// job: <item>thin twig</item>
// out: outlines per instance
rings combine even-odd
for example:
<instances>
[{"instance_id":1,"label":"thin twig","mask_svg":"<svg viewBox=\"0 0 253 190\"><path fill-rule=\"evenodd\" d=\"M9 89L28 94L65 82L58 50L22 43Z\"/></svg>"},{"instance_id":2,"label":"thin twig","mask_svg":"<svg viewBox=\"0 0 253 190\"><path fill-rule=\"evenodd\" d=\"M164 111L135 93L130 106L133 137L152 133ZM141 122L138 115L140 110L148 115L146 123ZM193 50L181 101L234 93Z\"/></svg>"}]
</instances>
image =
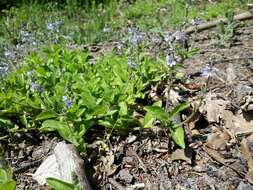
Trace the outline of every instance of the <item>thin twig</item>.
<instances>
[{"instance_id":1,"label":"thin twig","mask_svg":"<svg viewBox=\"0 0 253 190\"><path fill-rule=\"evenodd\" d=\"M228 21L227 19L221 18L222 19L218 19L213 21L208 22L195 26L191 26L187 28L184 32L187 34L191 34L195 32L198 32L212 28L219 24L219 23L223 21L223 22L227 23ZM253 9L250 9L250 10L240 14L234 16L234 20L241 21L251 19L253 18Z\"/></svg>"}]
</instances>

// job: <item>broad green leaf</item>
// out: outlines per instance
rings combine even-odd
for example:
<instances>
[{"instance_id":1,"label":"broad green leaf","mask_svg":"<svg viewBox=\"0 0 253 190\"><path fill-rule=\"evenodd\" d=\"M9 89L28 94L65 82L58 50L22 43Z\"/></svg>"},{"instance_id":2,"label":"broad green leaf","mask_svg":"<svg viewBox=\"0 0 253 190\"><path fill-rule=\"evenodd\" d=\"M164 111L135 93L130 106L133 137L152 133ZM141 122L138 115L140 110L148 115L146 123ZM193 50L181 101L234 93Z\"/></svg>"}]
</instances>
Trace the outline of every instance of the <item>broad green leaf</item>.
<instances>
[{"instance_id":1,"label":"broad green leaf","mask_svg":"<svg viewBox=\"0 0 253 190\"><path fill-rule=\"evenodd\" d=\"M169 118L171 118L175 116L179 113L184 110L190 106L190 104L186 102L184 102L180 104L176 106L175 106L169 114Z\"/></svg>"},{"instance_id":2,"label":"broad green leaf","mask_svg":"<svg viewBox=\"0 0 253 190\"><path fill-rule=\"evenodd\" d=\"M51 120L47 120L42 123L42 127L39 129L42 131L51 131L60 130L64 129L67 125L60 122L61 121Z\"/></svg>"},{"instance_id":3,"label":"broad green leaf","mask_svg":"<svg viewBox=\"0 0 253 190\"><path fill-rule=\"evenodd\" d=\"M153 102L153 106L154 106L162 107L162 101L158 101L154 103Z\"/></svg>"},{"instance_id":4,"label":"broad green leaf","mask_svg":"<svg viewBox=\"0 0 253 190\"><path fill-rule=\"evenodd\" d=\"M11 178L13 177L12 173L12 169L7 165L6 166L5 160L1 160L4 164L3 163L0 167L0 190L15 190L16 184L14 180Z\"/></svg>"},{"instance_id":5,"label":"broad green leaf","mask_svg":"<svg viewBox=\"0 0 253 190\"><path fill-rule=\"evenodd\" d=\"M45 120L55 118L57 117L56 113L52 111L45 111L41 112L41 113L37 115L35 120Z\"/></svg>"},{"instance_id":6,"label":"broad green leaf","mask_svg":"<svg viewBox=\"0 0 253 190\"><path fill-rule=\"evenodd\" d=\"M58 131L59 134L66 140L73 143L74 144L78 146L77 139L76 141L75 136L72 130L68 125L58 121L54 120L47 120L42 123L42 127L39 129L42 131Z\"/></svg>"},{"instance_id":7,"label":"broad green leaf","mask_svg":"<svg viewBox=\"0 0 253 190\"><path fill-rule=\"evenodd\" d=\"M74 185L60 180L58 179L53 178L49 177L50 178L46 178L47 185L48 183L49 185L49 186L55 190L74 190Z\"/></svg>"},{"instance_id":8,"label":"broad green leaf","mask_svg":"<svg viewBox=\"0 0 253 190\"><path fill-rule=\"evenodd\" d=\"M155 120L155 119L153 115L149 113L147 113L144 118L144 119L143 127L145 128L149 128L153 127L153 123Z\"/></svg>"},{"instance_id":9,"label":"broad green leaf","mask_svg":"<svg viewBox=\"0 0 253 190\"><path fill-rule=\"evenodd\" d=\"M103 120L98 120L98 124L105 127L110 128L114 127L113 126L111 122Z\"/></svg>"},{"instance_id":10,"label":"broad green leaf","mask_svg":"<svg viewBox=\"0 0 253 190\"><path fill-rule=\"evenodd\" d=\"M168 122L169 116L169 115L163 108L156 106L146 106L144 109L148 112L146 113L150 115L149 117L153 116L151 117L161 120L163 122Z\"/></svg>"},{"instance_id":11,"label":"broad green leaf","mask_svg":"<svg viewBox=\"0 0 253 190\"><path fill-rule=\"evenodd\" d=\"M119 112L120 116L124 116L128 114L128 108L126 102L121 102L119 103L120 111Z\"/></svg>"},{"instance_id":12,"label":"broad green leaf","mask_svg":"<svg viewBox=\"0 0 253 190\"><path fill-rule=\"evenodd\" d=\"M16 184L14 180L9 180L11 181L8 181L2 184L0 184L0 190L15 190L16 188Z\"/></svg>"},{"instance_id":13,"label":"broad green leaf","mask_svg":"<svg viewBox=\"0 0 253 190\"><path fill-rule=\"evenodd\" d=\"M83 90L81 94L81 96L83 101L83 105L85 105L88 109L92 109L95 105L96 107L96 98L93 96L92 95L88 90Z\"/></svg>"},{"instance_id":14,"label":"broad green leaf","mask_svg":"<svg viewBox=\"0 0 253 190\"><path fill-rule=\"evenodd\" d=\"M39 129L42 131L58 131L58 132L62 138L63 137L66 141L68 141L72 143L77 147L82 149L82 148L84 145L84 141L82 137L83 136L79 136L78 132L74 132L73 127L68 125L68 124L60 122L61 121L51 120L47 120L42 123L42 127Z\"/></svg>"},{"instance_id":15,"label":"broad green leaf","mask_svg":"<svg viewBox=\"0 0 253 190\"><path fill-rule=\"evenodd\" d=\"M0 116L0 124L5 125L11 125L12 124L10 120L10 119Z\"/></svg>"},{"instance_id":16,"label":"broad green leaf","mask_svg":"<svg viewBox=\"0 0 253 190\"><path fill-rule=\"evenodd\" d=\"M178 145L182 148L185 149L184 133L184 132L183 128L175 125L171 127L170 126L170 131L173 139L176 143Z\"/></svg>"}]
</instances>

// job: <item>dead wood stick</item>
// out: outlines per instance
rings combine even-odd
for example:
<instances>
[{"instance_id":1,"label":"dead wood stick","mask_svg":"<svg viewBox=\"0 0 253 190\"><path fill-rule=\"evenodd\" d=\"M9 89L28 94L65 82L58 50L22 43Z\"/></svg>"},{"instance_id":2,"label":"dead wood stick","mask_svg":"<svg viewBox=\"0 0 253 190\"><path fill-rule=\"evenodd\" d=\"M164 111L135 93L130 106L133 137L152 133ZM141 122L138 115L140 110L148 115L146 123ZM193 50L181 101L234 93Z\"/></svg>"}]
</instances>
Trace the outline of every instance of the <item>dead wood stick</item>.
<instances>
[{"instance_id":1,"label":"dead wood stick","mask_svg":"<svg viewBox=\"0 0 253 190\"><path fill-rule=\"evenodd\" d=\"M222 21L226 23L227 23L227 19L223 18L222 18L220 19L219 19L212 21L201 24L196 26L192 26L188 27L185 31L186 34L190 34L194 32L198 32L209 29L214 27ZM250 10L240 14L234 16L234 20L241 21L251 19L253 18L253 9L250 9Z\"/></svg>"}]
</instances>

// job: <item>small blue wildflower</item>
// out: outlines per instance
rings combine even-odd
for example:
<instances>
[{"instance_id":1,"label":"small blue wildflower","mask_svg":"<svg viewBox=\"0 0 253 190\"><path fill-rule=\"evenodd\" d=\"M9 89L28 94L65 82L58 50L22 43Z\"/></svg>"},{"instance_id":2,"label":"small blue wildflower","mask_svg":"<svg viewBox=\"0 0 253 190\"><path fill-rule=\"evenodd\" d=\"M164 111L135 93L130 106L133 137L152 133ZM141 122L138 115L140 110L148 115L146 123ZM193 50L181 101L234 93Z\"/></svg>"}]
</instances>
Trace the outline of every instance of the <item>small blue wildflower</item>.
<instances>
[{"instance_id":1,"label":"small blue wildflower","mask_svg":"<svg viewBox=\"0 0 253 190\"><path fill-rule=\"evenodd\" d=\"M202 70L202 74L200 74L204 77L208 77L211 76L211 69L209 65L205 65L205 66Z\"/></svg>"},{"instance_id":2,"label":"small blue wildflower","mask_svg":"<svg viewBox=\"0 0 253 190\"><path fill-rule=\"evenodd\" d=\"M30 91L34 92L36 88L36 85L34 81L32 81L30 85Z\"/></svg>"},{"instance_id":3,"label":"small blue wildflower","mask_svg":"<svg viewBox=\"0 0 253 190\"><path fill-rule=\"evenodd\" d=\"M117 43L115 47L117 52L121 52L123 48L123 45L121 43Z\"/></svg>"},{"instance_id":4,"label":"small blue wildflower","mask_svg":"<svg viewBox=\"0 0 253 190\"><path fill-rule=\"evenodd\" d=\"M31 92L35 92L35 90L39 91L37 92L41 94L43 91L43 86L40 84L36 84L33 80L30 85L30 90Z\"/></svg>"},{"instance_id":5,"label":"small blue wildflower","mask_svg":"<svg viewBox=\"0 0 253 190\"><path fill-rule=\"evenodd\" d=\"M64 102L67 109L69 109L73 104L73 99L66 97L68 96L63 96L62 98Z\"/></svg>"},{"instance_id":6,"label":"small blue wildflower","mask_svg":"<svg viewBox=\"0 0 253 190\"><path fill-rule=\"evenodd\" d=\"M162 41L160 37L158 36L153 36L155 37L151 37L153 38L151 39L154 44L159 45Z\"/></svg>"},{"instance_id":7,"label":"small blue wildflower","mask_svg":"<svg viewBox=\"0 0 253 190\"><path fill-rule=\"evenodd\" d=\"M166 57L166 64L170 67L172 67L176 65L177 63L177 62L173 54L168 54Z\"/></svg>"},{"instance_id":8,"label":"small blue wildflower","mask_svg":"<svg viewBox=\"0 0 253 190\"><path fill-rule=\"evenodd\" d=\"M53 23L48 23L47 25L47 29L50 30L54 30L54 26Z\"/></svg>"},{"instance_id":9,"label":"small blue wildflower","mask_svg":"<svg viewBox=\"0 0 253 190\"><path fill-rule=\"evenodd\" d=\"M53 23L49 23L47 24L47 28L50 32L51 31L59 32L60 27L63 23L63 21L61 20L59 20Z\"/></svg>"},{"instance_id":10,"label":"small blue wildflower","mask_svg":"<svg viewBox=\"0 0 253 190\"><path fill-rule=\"evenodd\" d=\"M129 40L130 44L132 44L134 46L139 46L141 42L142 42L144 38L144 34L139 31L137 30L139 29L133 28L128 28L129 36Z\"/></svg>"},{"instance_id":11,"label":"small blue wildflower","mask_svg":"<svg viewBox=\"0 0 253 190\"><path fill-rule=\"evenodd\" d=\"M138 65L131 59L128 59L127 63L130 68L134 68Z\"/></svg>"},{"instance_id":12,"label":"small blue wildflower","mask_svg":"<svg viewBox=\"0 0 253 190\"><path fill-rule=\"evenodd\" d=\"M109 33L111 30L108 25L105 25L103 29L104 34L105 33Z\"/></svg>"},{"instance_id":13,"label":"small blue wildflower","mask_svg":"<svg viewBox=\"0 0 253 190\"><path fill-rule=\"evenodd\" d=\"M129 37L129 41L133 46L137 46L142 42L143 38L144 37L138 34L134 34Z\"/></svg>"},{"instance_id":14,"label":"small blue wildflower","mask_svg":"<svg viewBox=\"0 0 253 190\"><path fill-rule=\"evenodd\" d=\"M128 27L128 32L130 35L138 32L138 29L134 27Z\"/></svg>"},{"instance_id":15,"label":"small blue wildflower","mask_svg":"<svg viewBox=\"0 0 253 190\"><path fill-rule=\"evenodd\" d=\"M187 39L186 38L185 34L181 31L177 31L173 34L175 38L175 41L182 42L183 42Z\"/></svg>"},{"instance_id":16,"label":"small blue wildflower","mask_svg":"<svg viewBox=\"0 0 253 190\"><path fill-rule=\"evenodd\" d=\"M37 91L41 94L43 92L43 88L41 84L38 84L37 87Z\"/></svg>"},{"instance_id":17,"label":"small blue wildflower","mask_svg":"<svg viewBox=\"0 0 253 190\"><path fill-rule=\"evenodd\" d=\"M4 50L6 51L4 53L5 57L9 57L11 54L12 53L8 50Z\"/></svg>"},{"instance_id":18,"label":"small blue wildflower","mask_svg":"<svg viewBox=\"0 0 253 190\"><path fill-rule=\"evenodd\" d=\"M0 67L0 77L5 77L7 75L9 68L7 64L1 64Z\"/></svg>"},{"instance_id":19,"label":"small blue wildflower","mask_svg":"<svg viewBox=\"0 0 253 190\"><path fill-rule=\"evenodd\" d=\"M174 39L173 34L170 32L165 32L164 35L164 41L168 43L172 43Z\"/></svg>"}]
</instances>

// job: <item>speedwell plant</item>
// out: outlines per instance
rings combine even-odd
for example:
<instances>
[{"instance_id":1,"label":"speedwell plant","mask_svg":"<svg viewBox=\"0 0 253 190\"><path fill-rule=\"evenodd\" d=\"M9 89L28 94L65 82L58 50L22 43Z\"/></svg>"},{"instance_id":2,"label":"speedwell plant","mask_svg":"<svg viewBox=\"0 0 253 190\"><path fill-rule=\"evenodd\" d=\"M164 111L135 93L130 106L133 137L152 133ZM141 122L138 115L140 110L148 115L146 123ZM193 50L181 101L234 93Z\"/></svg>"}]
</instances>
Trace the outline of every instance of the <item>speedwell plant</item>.
<instances>
[{"instance_id":1,"label":"speedwell plant","mask_svg":"<svg viewBox=\"0 0 253 190\"><path fill-rule=\"evenodd\" d=\"M170 120L176 113L186 107L186 104L182 104L170 113L165 112L160 106L155 105L144 108L146 115L142 124L134 116L134 110L136 109L137 99L146 99L146 90L151 84L159 81L163 78L167 76L168 68L165 63L157 63L146 57L141 60L133 67L129 66L127 56L111 54L103 57L91 63L89 53L78 50L68 50L59 46L54 46L46 49L43 53L36 53L27 58L19 69L9 74L2 82L0 93L0 125L3 136L13 131L37 129L41 131L57 131L66 140L74 144L81 151L85 151L85 146L84 135L89 128L94 127L104 127L123 132L127 132L134 126L151 127L150 123L155 119L161 120L164 126L170 127L173 138L178 145L184 148L184 136L182 127L173 126Z\"/></svg>"}]
</instances>

